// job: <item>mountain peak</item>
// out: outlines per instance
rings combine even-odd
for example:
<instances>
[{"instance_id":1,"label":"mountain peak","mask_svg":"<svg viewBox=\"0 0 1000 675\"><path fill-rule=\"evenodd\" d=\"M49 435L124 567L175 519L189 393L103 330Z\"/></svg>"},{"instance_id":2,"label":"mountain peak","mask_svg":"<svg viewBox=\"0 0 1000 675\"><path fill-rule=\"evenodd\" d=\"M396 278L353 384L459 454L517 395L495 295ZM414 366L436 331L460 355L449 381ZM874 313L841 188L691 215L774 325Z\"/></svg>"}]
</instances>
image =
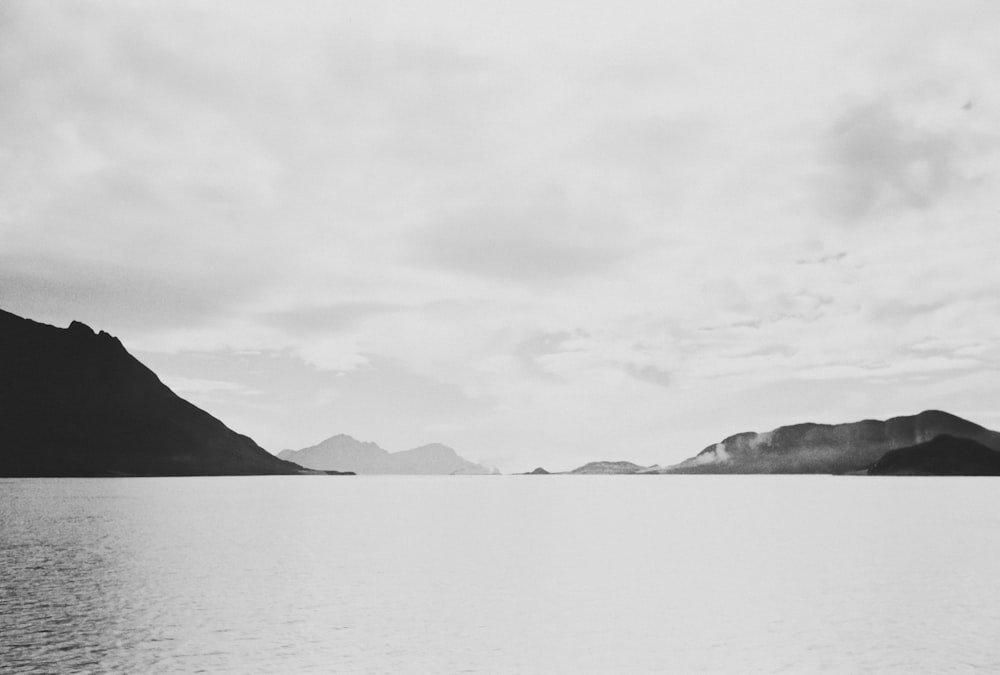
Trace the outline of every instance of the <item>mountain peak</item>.
<instances>
[{"instance_id":1,"label":"mountain peak","mask_svg":"<svg viewBox=\"0 0 1000 675\"><path fill-rule=\"evenodd\" d=\"M364 444L368 442L361 441L347 434L341 433L327 438L319 443L318 445L349 443L360 443Z\"/></svg>"},{"instance_id":2,"label":"mountain peak","mask_svg":"<svg viewBox=\"0 0 1000 675\"><path fill-rule=\"evenodd\" d=\"M176 395L108 333L95 334L89 326L75 320L65 330L0 311L0 410L4 411L4 435L0 442L0 476L193 475L302 474L303 468L277 459L248 438L236 433L212 416Z\"/></svg>"},{"instance_id":3,"label":"mountain peak","mask_svg":"<svg viewBox=\"0 0 1000 675\"><path fill-rule=\"evenodd\" d=\"M982 429L980 425L948 412L935 409L929 409L921 412L915 417L925 422L931 421L941 423L946 423L974 427Z\"/></svg>"},{"instance_id":4,"label":"mountain peak","mask_svg":"<svg viewBox=\"0 0 1000 675\"><path fill-rule=\"evenodd\" d=\"M88 325L82 322L75 320L71 322L66 330L75 333L87 335L94 335L95 331Z\"/></svg>"}]
</instances>

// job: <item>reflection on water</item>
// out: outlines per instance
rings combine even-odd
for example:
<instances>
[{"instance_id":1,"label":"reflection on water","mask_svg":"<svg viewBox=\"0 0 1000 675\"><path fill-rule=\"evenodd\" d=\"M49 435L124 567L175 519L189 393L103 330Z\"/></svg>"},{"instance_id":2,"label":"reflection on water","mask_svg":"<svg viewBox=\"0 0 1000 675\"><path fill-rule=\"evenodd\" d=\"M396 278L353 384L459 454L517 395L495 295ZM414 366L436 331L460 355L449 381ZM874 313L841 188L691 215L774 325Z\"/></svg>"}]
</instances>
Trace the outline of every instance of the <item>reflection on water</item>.
<instances>
[{"instance_id":1,"label":"reflection on water","mask_svg":"<svg viewBox=\"0 0 1000 675\"><path fill-rule=\"evenodd\" d=\"M1000 670L1000 588L995 570L1000 541L1000 491L991 479L897 479L806 477L553 476L549 477L304 477L0 480L0 670L7 672L560 672L835 671L956 672Z\"/></svg>"}]
</instances>

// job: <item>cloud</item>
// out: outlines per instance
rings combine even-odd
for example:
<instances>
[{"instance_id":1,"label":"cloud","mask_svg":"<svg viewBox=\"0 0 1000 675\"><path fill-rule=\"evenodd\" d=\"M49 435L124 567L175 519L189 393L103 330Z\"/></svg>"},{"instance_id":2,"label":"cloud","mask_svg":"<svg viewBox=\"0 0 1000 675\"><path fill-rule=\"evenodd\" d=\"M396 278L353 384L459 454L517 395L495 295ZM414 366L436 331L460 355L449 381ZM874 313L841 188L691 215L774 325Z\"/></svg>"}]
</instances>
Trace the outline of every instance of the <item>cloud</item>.
<instances>
[{"instance_id":1,"label":"cloud","mask_svg":"<svg viewBox=\"0 0 1000 675\"><path fill-rule=\"evenodd\" d=\"M942 373L954 374L971 371L982 367L982 362L976 359L929 356L922 358L907 358L898 357L890 361L880 361L857 365L840 363L798 370L798 377L805 379L825 380L832 379L861 379L865 380L886 379L902 380Z\"/></svg>"},{"instance_id":2,"label":"cloud","mask_svg":"<svg viewBox=\"0 0 1000 675\"><path fill-rule=\"evenodd\" d=\"M673 379L670 373L654 366L649 365L643 366L625 365L625 372L638 380L650 383L658 386L667 387L671 386Z\"/></svg>"},{"instance_id":3,"label":"cloud","mask_svg":"<svg viewBox=\"0 0 1000 675\"><path fill-rule=\"evenodd\" d=\"M529 336L513 349L513 356L528 375L556 382L565 382L562 378L548 371L540 364L539 359L547 355L558 353L574 336L573 332L564 331L549 333L537 333Z\"/></svg>"},{"instance_id":4,"label":"cloud","mask_svg":"<svg viewBox=\"0 0 1000 675\"><path fill-rule=\"evenodd\" d=\"M246 395L260 395L260 391L247 388L243 385L234 382L199 378L187 378L175 376L164 380L164 383L174 391L184 396L209 394L219 392L228 392Z\"/></svg>"},{"instance_id":5,"label":"cloud","mask_svg":"<svg viewBox=\"0 0 1000 675\"><path fill-rule=\"evenodd\" d=\"M360 301L345 301L318 306L306 306L280 310L269 313L268 320L276 326L295 334L310 333L326 334L342 331L356 325L367 318L390 312L406 311L406 306L398 304Z\"/></svg>"},{"instance_id":6,"label":"cloud","mask_svg":"<svg viewBox=\"0 0 1000 675\"><path fill-rule=\"evenodd\" d=\"M600 166L605 176L611 176L614 170L628 172L633 180L648 181L648 187L663 189L675 181L680 181L694 168L700 164L701 154L713 149L710 135L713 130L710 120L673 112L666 110L627 116L618 111L617 116L597 120L588 137L581 138L572 155L576 159L584 159Z\"/></svg>"},{"instance_id":7,"label":"cloud","mask_svg":"<svg viewBox=\"0 0 1000 675\"><path fill-rule=\"evenodd\" d=\"M884 210L902 207L917 209L927 208L953 186L956 176L959 147L957 141L949 132L923 129L915 120L902 118L889 102L878 101L847 110L830 131L829 142L831 165L824 196L834 214L847 221L855 221Z\"/></svg>"},{"instance_id":8,"label":"cloud","mask_svg":"<svg viewBox=\"0 0 1000 675\"><path fill-rule=\"evenodd\" d=\"M871 309L871 313L874 320L898 323L908 321L919 320L927 315L940 310L955 302L959 298L949 299L929 299L918 302L909 302L897 299L882 304Z\"/></svg>"},{"instance_id":9,"label":"cloud","mask_svg":"<svg viewBox=\"0 0 1000 675\"><path fill-rule=\"evenodd\" d=\"M413 243L414 260L419 263L475 276L482 276L507 282L530 284L557 282L569 278L596 274L624 261L627 255L622 235L625 225L611 216L603 218L574 207L556 195L523 204L519 209L509 204L490 210L473 208L441 219L416 232Z\"/></svg>"}]
</instances>

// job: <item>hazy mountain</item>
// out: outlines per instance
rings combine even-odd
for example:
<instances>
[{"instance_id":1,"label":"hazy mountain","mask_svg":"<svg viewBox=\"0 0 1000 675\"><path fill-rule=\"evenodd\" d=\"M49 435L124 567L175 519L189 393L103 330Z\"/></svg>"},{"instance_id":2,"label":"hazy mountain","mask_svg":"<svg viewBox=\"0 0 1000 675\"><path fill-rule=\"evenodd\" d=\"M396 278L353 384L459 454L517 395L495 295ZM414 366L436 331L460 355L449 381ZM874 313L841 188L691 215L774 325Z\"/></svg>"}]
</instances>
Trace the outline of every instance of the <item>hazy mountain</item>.
<instances>
[{"instance_id":1,"label":"hazy mountain","mask_svg":"<svg viewBox=\"0 0 1000 675\"><path fill-rule=\"evenodd\" d=\"M416 474L466 474L471 475L496 473L492 469L469 461L459 456L455 450L445 445L435 443L408 450L389 454L395 464L400 469L399 473Z\"/></svg>"},{"instance_id":2,"label":"hazy mountain","mask_svg":"<svg viewBox=\"0 0 1000 675\"><path fill-rule=\"evenodd\" d=\"M200 475L255 474L286 474L307 473L301 467L274 457L250 439L231 430L220 421L173 393L154 373L129 354L116 338L75 321L65 329L30 321L0 310L0 476Z\"/></svg>"},{"instance_id":3,"label":"hazy mountain","mask_svg":"<svg viewBox=\"0 0 1000 675\"><path fill-rule=\"evenodd\" d=\"M947 435L940 435L927 442L910 447L890 451L868 468L868 475L948 475L993 476L1000 475L1000 453L976 441Z\"/></svg>"},{"instance_id":4,"label":"hazy mountain","mask_svg":"<svg viewBox=\"0 0 1000 675\"><path fill-rule=\"evenodd\" d=\"M281 458L317 470L331 470L353 471L357 473L398 473L390 470L392 466L391 454L374 443L359 441L345 434L340 434L329 438L316 445L299 450L284 450L277 454Z\"/></svg>"},{"instance_id":5,"label":"hazy mountain","mask_svg":"<svg viewBox=\"0 0 1000 675\"><path fill-rule=\"evenodd\" d=\"M569 472L572 474L634 474L639 472L646 468L628 461L596 461L588 463Z\"/></svg>"},{"instance_id":6,"label":"hazy mountain","mask_svg":"<svg viewBox=\"0 0 1000 675\"><path fill-rule=\"evenodd\" d=\"M1000 434L945 412L931 410L912 416L895 417L884 421L872 420L833 425L808 423L781 427L765 433L748 432L734 435L706 448L698 455L676 465L660 469L659 473L842 473L864 470L882 457L887 452L924 443L942 434L973 440L995 450L1000 448Z\"/></svg>"},{"instance_id":7,"label":"hazy mountain","mask_svg":"<svg viewBox=\"0 0 1000 675\"><path fill-rule=\"evenodd\" d=\"M317 445L299 450L283 450L278 456L309 468L323 470L351 471L360 474L421 474L425 475L470 474L490 474L496 472L487 467L465 460L452 448L439 444L431 444L400 452L390 453L374 443L359 441L347 435L341 434L329 438Z\"/></svg>"}]
</instances>

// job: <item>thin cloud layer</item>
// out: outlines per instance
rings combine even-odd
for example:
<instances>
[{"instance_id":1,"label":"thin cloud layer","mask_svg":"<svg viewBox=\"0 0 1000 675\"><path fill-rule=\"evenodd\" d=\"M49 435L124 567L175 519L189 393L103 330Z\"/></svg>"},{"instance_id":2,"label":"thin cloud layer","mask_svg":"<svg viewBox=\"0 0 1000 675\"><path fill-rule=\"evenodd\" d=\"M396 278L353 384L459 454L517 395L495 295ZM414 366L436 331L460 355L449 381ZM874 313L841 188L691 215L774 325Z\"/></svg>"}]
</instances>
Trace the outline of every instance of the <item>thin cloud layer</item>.
<instances>
[{"instance_id":1,"label":"thin cloud layer","mask_svg":"<svg viewBox=\"0 0 1000 675\"><path fill-rule=\"evenodd\" d=\"M581 275L601 274L616 263L624 263L628 252L626 228L611 217L602 219L581 208L574 209L556 199L549 199L507 211L503 199L499 206L491 204L492 209L473 210L449 216L415 232L414 257L419 264L498 280L503 282L532 284L554 282Z\"/></svg>"}]
</instances>

